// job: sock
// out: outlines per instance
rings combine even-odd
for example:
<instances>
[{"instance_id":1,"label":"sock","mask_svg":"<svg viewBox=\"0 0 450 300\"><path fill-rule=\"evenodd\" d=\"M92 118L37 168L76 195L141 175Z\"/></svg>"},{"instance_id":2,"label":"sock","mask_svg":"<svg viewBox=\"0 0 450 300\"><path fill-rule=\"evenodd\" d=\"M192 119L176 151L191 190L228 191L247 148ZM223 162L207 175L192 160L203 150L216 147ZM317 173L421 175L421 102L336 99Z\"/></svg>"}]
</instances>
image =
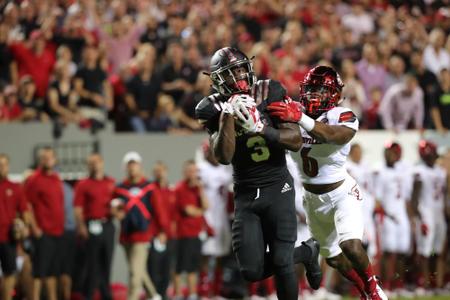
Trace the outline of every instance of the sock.
<instances>
[{"instance_id":1,"label":"sock","mask_svg":"<svg viewBox=\"0 0 450 300\"><path fill-rule=\"evenodd\" d=\"M297 300L298 298L298 290L297 277L295 273L296 272L290 272L285 274L279 275L275 275L275 282L277 294L278 299L289 300Z\"/></svg>"},{"instance_id":2,"label":"sock","mask_svg":"<svg viewBox=\"0 0 450 300\"><path fill-rule=\"evenodd\" d=\"M371 264L369 262L369 264L364 272L365 274L368 279L365 283L365 290L369 295L376 289L377 281L376 283L374 272L373 272Z\"/></svg>"},{"instance_id":3,"label":"sock","mask_svg":"<svg viewBox=\"0 0 450 300\"><path fill-rule=\"evenodd\" d=\"M274 278L270 277L266 279L265 278L264 283L267 295L270 295L274 293L275 292L275 288L273 279Z\"/></svg>"},{"instance_id":4,"label":"sock","mask_svg":"<svg viewBox=\"0 0 450 300\"><path fill-rule=\"evenodd\" d=\"M347 272L348 273L343 274L343 276L353 283L356 288L357 288L361 295L365 295L365 285L363 281L356 271L355 269L352 269Z\"/></svg>"},{"instance_id":5,"label":"sock","mask_svg":"<svg viewBox=\"0 0 450 300\"><path fill-rule=\"evenodd\" d=\"M248 291L250 296L258 295L257 294L257 292L258 282L252 282L248 284Z\"/></svg>"}]
</instances>

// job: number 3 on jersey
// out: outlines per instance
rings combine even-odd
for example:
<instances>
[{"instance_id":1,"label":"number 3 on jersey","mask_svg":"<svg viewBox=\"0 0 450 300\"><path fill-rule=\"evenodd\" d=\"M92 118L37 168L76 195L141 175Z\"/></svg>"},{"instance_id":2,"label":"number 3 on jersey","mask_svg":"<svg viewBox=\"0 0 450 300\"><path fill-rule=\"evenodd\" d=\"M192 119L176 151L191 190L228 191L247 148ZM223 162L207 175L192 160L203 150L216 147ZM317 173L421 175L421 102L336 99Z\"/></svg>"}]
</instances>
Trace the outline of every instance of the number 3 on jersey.
<instances>
[{"instance_id":1,"label":"number 3 on jersey","mask_svg":"<svg viewBox=\"0 0 450 300\"><path fill-rule=\"evenodd\" d=\"M258 162L264 161L269 159L270 155L270 152L263 137L259 136L254 136L248 139L246 144L248 148L253 150L252 154L251 152L251 157L253 161Z\"/></svg>"},{"instance_id":2,"label":"number 3 on jersey","mask_svg":"<svg viewBox=\"0 0 450 300\"><path fill-rule=\"evenodd\" d=\"M311 148L302 148L301 153L303 171L306 175L310 177L314 177L318 175L318 164L317 160L313 158L308 156L308 154L311 150Z\"/></svg>"}]
</instances>

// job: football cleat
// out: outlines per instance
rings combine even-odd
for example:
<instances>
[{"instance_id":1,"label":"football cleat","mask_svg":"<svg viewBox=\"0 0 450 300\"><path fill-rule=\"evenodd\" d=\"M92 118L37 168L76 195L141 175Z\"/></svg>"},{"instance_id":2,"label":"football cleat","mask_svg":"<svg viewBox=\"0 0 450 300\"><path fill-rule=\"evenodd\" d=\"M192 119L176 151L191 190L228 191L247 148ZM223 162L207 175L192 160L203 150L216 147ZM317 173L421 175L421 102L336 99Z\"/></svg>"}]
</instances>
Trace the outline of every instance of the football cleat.
<instances>
[{"instance_id":1,"label":"football cleat","mask_svg":"<svg viewBox=\"0 0 450 300\"><path fill-rule=\"evenodd\" d=\"M319 259L320 245L315 239L311 238L309 240L301 242L303 243L301 244L307 247L311 250L311 259L307 262L303 262L306 270L306 277L311 288L315 290L319 289L322 279L322 272L319 263ZM298 249L300 248L295 248Z\"/></svg>"}]
</instances>

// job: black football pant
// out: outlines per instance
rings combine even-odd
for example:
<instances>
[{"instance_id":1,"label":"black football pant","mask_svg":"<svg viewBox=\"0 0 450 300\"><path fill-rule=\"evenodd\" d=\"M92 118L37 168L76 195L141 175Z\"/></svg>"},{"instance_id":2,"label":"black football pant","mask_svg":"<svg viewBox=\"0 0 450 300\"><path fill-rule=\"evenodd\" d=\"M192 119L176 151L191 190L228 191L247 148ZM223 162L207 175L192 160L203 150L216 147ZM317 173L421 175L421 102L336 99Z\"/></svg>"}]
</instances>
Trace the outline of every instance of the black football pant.
<instances>
[{"instance_id":1,"label":"black football pant","mask_svg":"<svg viewBox=\"0 0 450 300\"><path fill-rule=\"evenodd\" d=\"M113 222L109 220L102 223L102 232L98 234L89 233L89 237L86 243L85 247L86 254L85 258L86 268L86 274L83 292L86 300L90 300L93 299L94 291L98 286L102 300L111 300L112 296L110 288L110 277L114 246L114 236L115 230ZM89 220L87 223L89 229Z\"/></svg>"},{"instance_id":2,"label":"black football pant","mask_svg":"<svg viewBox=\"0 0 450 300\"><path fill-rule=\"evenodd\" d=\"M278 299L289 300L296 300L298 296L298 287L293 258L294 245L296 238L295 192L292 178L289 175L286 179L270 186L261 188L248 188L236 185L235 192L235 217L232 227L232 242L233 250L239 264L241 273L246 280L252 282L261 280L274 274ZM269 251L265 252L268 245Z\"/></svg>"}]
</instances>

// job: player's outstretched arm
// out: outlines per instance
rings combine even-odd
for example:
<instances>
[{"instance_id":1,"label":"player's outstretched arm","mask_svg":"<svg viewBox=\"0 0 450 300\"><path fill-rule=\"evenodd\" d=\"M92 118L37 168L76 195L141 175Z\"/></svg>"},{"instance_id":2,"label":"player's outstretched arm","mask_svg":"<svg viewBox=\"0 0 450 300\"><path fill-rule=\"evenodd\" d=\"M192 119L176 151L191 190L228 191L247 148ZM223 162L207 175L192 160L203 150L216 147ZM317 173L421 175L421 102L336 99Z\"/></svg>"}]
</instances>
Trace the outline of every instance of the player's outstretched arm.
<instances>
[{"instance_id":1,"label":"player's outstretched arm","mask_svg":"<svg viewBox=\"0 0 450 300\"><path fill-rule=\"evenodd\" d=\"M295 152L299 151L302 145L302 139L300 131L298 125L291 123L280 123L277 129L267 126L263 129L263 135L267 135L268 131L275 131L271 134L277 136L275 140L282 148Z\"/></svg>"},{"instance_id":2,"label":"player's outstretched arm","mask_svg":"<svg viewBox=\"0 0 450 300\"><path fill-rule=\"evenodd\" d=\"M219 163L227 165L230 164L235 152L235 120L232 114L222 112L220 117L219 126L219 131L211 135L211 145L213 145L214 154Z\"/></svg>"},{"instance_id":3,"label":"player's outstretched arm","mask_svg":"<svg viewBox=\"0 0 450 300\"><path fill-rule=\"evenodd\" d=\"M341 145L348 143L354 136L356 132L352 129L348 127L340 125L330 125L315 121L313 129L308 133L313 137L318 140L325 143Z\"/></svg>"},{"instance_id":4,"label":"player's outstretched arm","mask_svg":"<svg viewBox=\"0 0 450 300\"><path fill-rule=\"evenodd\" d=\"M278 117L281 121L296 123L303 127L313 137L321 142L340 145L348 143L355 135L356 131L348 127L340 125L330 125L316 121L303 113L301 109L300 103L293 101L288 102L275 102L270 104L267 108L272 116Z\"/></svg>"}]
</instances>

